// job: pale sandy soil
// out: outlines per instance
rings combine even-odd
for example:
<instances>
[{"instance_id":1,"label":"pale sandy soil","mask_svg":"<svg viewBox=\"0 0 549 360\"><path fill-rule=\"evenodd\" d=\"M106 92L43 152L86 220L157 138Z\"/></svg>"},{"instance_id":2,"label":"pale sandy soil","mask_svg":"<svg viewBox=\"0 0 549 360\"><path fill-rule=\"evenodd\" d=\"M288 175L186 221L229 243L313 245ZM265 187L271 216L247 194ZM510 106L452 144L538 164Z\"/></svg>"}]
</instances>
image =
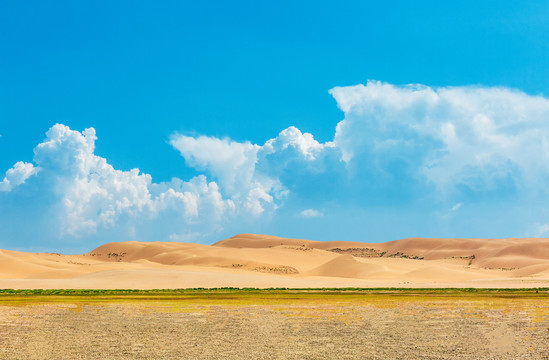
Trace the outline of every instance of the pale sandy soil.
<instances>
[{"instance_id":1,"label":"pale sandy soil","mask_svg":"<svg viewBox=\"0 0 549 360\"><path fill-rule=\"evenodd\" d=\"M547 297L534 298L500 298L496 296L434 297L401 295L353 297L340 296L327 299L303 299L296 295L290 299L256 298L246 301L232 297L221 301L205 297L192 301L173 298L163 300L153 299L90 301L67 299L60 301L45 300L20 303L0 298L0 359L487 359L549 359L549 322Z\"/></svg>"},{"instance_id":2,"label":"pale sandy soil","mask_svg":"<svg viewBox=\"0 0 549 360\"><path fill-rule=\"evenodd\" d=\"M410 238L386 243L326 242L282 238L264 235L242 234L210 246L190 243L164 242L126 242L106 244L84 255L39 254L0 250L0 288L88 288L92 289L133 288L142 289L204 287L290 287L294 288L327 287L469 287L504 288L549 287L549 239L432 239Z\"/></svg>"}]
</instances>

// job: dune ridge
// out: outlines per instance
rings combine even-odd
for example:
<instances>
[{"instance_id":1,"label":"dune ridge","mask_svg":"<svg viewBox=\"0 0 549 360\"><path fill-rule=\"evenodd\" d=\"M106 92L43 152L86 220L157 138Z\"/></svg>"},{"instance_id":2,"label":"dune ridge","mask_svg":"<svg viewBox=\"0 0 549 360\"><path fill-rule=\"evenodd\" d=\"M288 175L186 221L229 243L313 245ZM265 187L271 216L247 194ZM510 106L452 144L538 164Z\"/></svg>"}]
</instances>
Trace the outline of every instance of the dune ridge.
<instances>
[{"instance_id":1,"label":"dune ridge","mask_svg":"<svg viewBox=\"0 0 549 360\"><path fill-rule=\"evenodd\" d=\"M541 238L473 239L452 239L410 238L382 243L374 243L343 241L316 241L255 234L240 234L211 245L174 242L110 242L82 255L68 255L0 250L0 288L50 288L54 287L75 288L149 288L214 287L384 287L388 286L439 287L549 287L549 239Z\"/></svg>"}]
</instances>

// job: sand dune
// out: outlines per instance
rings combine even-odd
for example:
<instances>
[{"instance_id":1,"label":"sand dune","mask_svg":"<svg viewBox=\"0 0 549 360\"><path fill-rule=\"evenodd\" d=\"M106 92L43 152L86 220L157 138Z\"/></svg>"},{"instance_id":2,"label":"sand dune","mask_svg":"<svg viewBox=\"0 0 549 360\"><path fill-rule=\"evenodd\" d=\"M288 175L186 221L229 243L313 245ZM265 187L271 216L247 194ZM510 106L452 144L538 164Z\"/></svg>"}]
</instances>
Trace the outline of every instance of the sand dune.
<instances>
[{"instance_id":1,"label":"sand dune","mask_svg":"<svg viewBox=\"0 0 549 360\"><path fill-rule=\"evenodd\" d=\"M366 278L374 276L375 273L379 274L385 272L385 267L378 264L358 262L352 255L347 254L343 255L340 255L336 258L306 273L309 275L332 277L361 278Z\"/></svg>"},{"instance_id":2,"label":"sand dune","mask_svg":"<svg viewBox=\"0 0 549 360\"><path fill-rule=\"evenodd\" d=\"M549 287L549 239L530 238L522 239L435 239L411 238L383 243L366 243L343 241L324 242L284 238L266 235L242 234L209 245L173 242L116 242L105 244L83 255L68 255L0 250L0 288L144 288L221 287L390 287Z\"/></svg>"}]
</instances>

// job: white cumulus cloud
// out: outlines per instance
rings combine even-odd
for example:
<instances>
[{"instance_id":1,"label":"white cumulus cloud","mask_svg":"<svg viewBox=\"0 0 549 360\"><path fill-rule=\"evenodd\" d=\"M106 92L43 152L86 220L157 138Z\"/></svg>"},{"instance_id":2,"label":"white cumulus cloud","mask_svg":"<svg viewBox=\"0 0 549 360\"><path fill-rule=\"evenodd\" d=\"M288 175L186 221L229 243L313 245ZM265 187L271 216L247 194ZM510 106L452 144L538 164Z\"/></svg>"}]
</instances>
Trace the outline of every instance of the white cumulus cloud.
<instances>
[{"instance_id":1,"label":"white cumulus cloud","mask_svg":"<svg viewBox=\"0 0 549 360\"><path fill-rule=\"evenodd\" d=\"M22 184L30 177L36 174L39 170L32 164L19 161L11 168L7 170L6 175L3 180L0 184L0 191L6 192L10 191L14 188Z\"/></svg>"},{"instance_id":2,"label":"white cumulus cloud","mask_svg":"<svg viewBox=\"0 0 549 360\"><path fill-rule=\"evenodd\" d=\"M355 162L357 167L367 167L369 176L407 177L411 180L428 181L444 192L452 191L461 186L473 191L484 191L506 186L516 189L539 188L546 185L549 172L549 100L540 96L531 96L519 91L502 88L474 87L451 87L433 88L421 85L398 86L370 80L366 85L333 88L331 92L346 117L336 127L335 144L341 151L346 162Z\"/></svg>"},{"instance_id":3,"label":"white cumulus cloud","mask_svg":"<svg viewBox=\"0 0 549 360\"><path fill-rule=\"evenodd\" d=\"M241 143L226 139L221 139L203 136L193 137L177 134L171 137L170 143L185 159L187 165L210 175L218 182L225 195L229 197L242 208L255 215L260 215L267 209L271 211L280 206L289 193L288 188L282 184L280 177L285 174L290 163L297 161L303 164L317 164L319 157L323 155L325 149L334 148L334 143L321 144L309 133L303 133L295 127L289 127L281 132L276 138L269 139L262 145L252 144L248 142Z\"/></svg>"},{"instance_id":4,"label":"white cumulus cloud","mask_svg":"<svg viewBox=\"0 0 549 360\"><path fill-rule=\"evenodd\" d=\"M52 194L50 205L52 220L56 220L60 236L68 235L75 237L94 234L101 229L116 227L126 227L130 236L135 234L135 227L145 222L153 222L160 217L173 217L173 223L169 225L176 230L181 230L195 223L209 223L213 228L225 216L235 209L231 199L224 199L215 182L208 182L205 176L198 176L187 182L175 178L169 183L154 184L150 175L141 173L138 168L127 171L114 169L105 159L94 154L96 137L95 130L90 128L81 132L73 130L64 125L56 124L46 134L46 139L34 148L34 165L20 162L8 171L2 185L11 187L21 184L29 177L36 174L36 183L41 192Z\"/></svg>"},{"instance_id":5,"label":"white cumulus cloud","mask_svg":"<svg viewBox=\"0 0 549 360\"><path fill-rule=\"evenodd\" d=\"M247 232L247 226L271 219L287 208L284 219L322 216L329 225L346 219L345 214L323 213L317 210L335 206L356 215L358 209L381 209L388 214L398 213L384 209L411 209L419 206L425 220L397 221L413 230L433 228L438 214L453 212L453 216L438 216L445 225L452 228L454 219L468 217L479 203L488 204L495 199L508 201L483 213L495 221L504 209L508 213L515 208L527 208L533 198L539 204L548 201L549 169L549 99L505 88L481 87L430 87L422 85L399 86L370 80L364 85L337 87L330 91L345 116L335 127L333 141L321 143L311 134L290 126L261 144L204 136L172 135L169 142L183 157L186 165L203 173L186 181L175 177L169 182L154 183L151 176L136 169L126 171L113 168L105 158L95 155L96 132L92 127L80 132L58 123L49 130L44 141L35 147L33 162L18 162L6 172L0 184L0 210L10 214L17 204L25 202L36 220L38 230L58 229L50 236L107 238L113 240L137 238L151 240L198 239L200 234L219 234L227 225ZM507 214L517 225L521 220L526 228L534 223L546 225L547 219L523 220ZM456 226L452 234L459 234L462 228ZM538 233L546 233L546 226L542 225Z\"/></svg>"}]
</instances>

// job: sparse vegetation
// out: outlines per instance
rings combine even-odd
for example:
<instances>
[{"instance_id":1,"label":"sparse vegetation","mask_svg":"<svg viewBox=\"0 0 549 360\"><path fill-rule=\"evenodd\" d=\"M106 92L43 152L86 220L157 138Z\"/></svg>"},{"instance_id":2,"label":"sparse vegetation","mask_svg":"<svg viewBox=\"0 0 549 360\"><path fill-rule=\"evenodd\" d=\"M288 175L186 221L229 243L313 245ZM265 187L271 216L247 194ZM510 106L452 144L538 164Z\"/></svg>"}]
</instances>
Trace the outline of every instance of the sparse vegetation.
<instances>
[{"instance_id":1,"label":"sparse vegetation","mask_svg":"<svg viewBox=\"0 0 549 360\"><path fill-rule=\"evenodd\" d=\"M367 258L378 257L382 257L384 253L372 248L331 248L333 249L328 249L329 251L341 254L349 254L356 257L363 257Z\"/></svg>"},{"instance_id":2,"label":"sparse vegetation","mask_svg":"<svg viewBox=\"0 0 549 360\"><path fill-rule=\"evenodd\" d=\"M109 252L107 255L109 259L113 258L117 260L115 261L122 261L125 256L126 256L126 252L120 253L120 254L112 252Z\"/></svg>"},{"instance_id":3,"label":"sparse vegetation","mask_svg":"<svg viewBox=\"0 0 549 360\"><path fill-rule=\"evenodd\" d=\"M327 250L333 252L340 254L348 254L356 257L371 258L383 257L388 253L385 251L382 252L376 249L372 248L333 248ZM401 252L397 252L386 256L386 257L391 258L402 258L418 260L422 260L425 258L420 256L414 255L409 255Z\"/></svg>"},{"instance_id":4,"label":"sparse vegetation","mask_svg":"<svg viewBox=\"0 0 549 360\"><path fill-rule=\"evenodd\" d=\"M280 265L276 266L259 266L252 269L254 271L266 273L287 274L299 274L298 270L292 267L283 265Z\"/></svg>"},{"instance_id":5,"label":"sparse vegetation","mask_svg":"<svg viewBox=\"0 0 549 360\"><path fill-rule=\"evenodd\" d=\"M485 269L490 270L495 270L510 271L518 269L519 268L513 267L485 267Z\"/></svg>"},{"instance_id":6,"label":"sparse vegetation","mask_svg":"<svg viewBox=\"0 0 549 360\"><path fill-rule=\"evenodd\" d=\"M453 256L449 258L454 259L458 259L469 260L468 265L466 266L471 266L473 262L473 259L474 261L476 257L473 253L473 255L467 256Z\"/></svg>"},{"instance_id":7,"label":"sparse vegetation","mask_svg":"<svg viewBox=\"0 0 549 360\"><path fill-rule=\"evenodd\" d=\"M307 247L304 245L300 245L302 246L285 246L285 248L293 250L304 251L308 252L313 250L313 248Z\"/></svg>"},{"instance_id":8,"label":"sparse vegetation","mask_svg":"<svg viewBox=\"0 0 549 360\"><path fill-rule=\"evenodd\" d=\"M79 262L70 260L68 261L67 262L67 263L77 265L92 265L88 263Z\"/></svg>"},{"instance_id":9,"label":"sparse vegetation","mask_svg":"<svg viewBox=\"0 0 549 360\"><path fill-rule=\"evenodd\" d=\"M165 290L1 290L0 307L0 359L77 358L95 359L114 358L125 359L178 358L207 359L221 358L240 359L307 359L406 358L441 359L469 358L482 359L548 359L547 332L549 325L549 289L488 289L283 289L224 288L210 289L197 288Z\"/></svg>"},{"instance_id":10,"label":"sparse vegetation","mask_svg":"<svg viewBox=\"0 0 549 360\"><path fill-rule=\"evenodd\" d=\"M462 296L467 294L478 295L518 295L525 296L533 294L544 296L549 296L549 287L543 288L428 288L398 288L394 287L372 288L271 288L245 288L223 287L221 288L193 288L171 289L153 289L149 290L133 289L0 289L0 300L6 296L111 296L138 295L149 296L201 295L232 294L230 295L268 294L315 294L324 295L367 294L372 295L383 294L422 295L440 295L447 296L451 295Z\"/></svg>"},{"instance_id":11,"label":"sparse vegetation","mask_svg":"<svg viewBox=\"0 0 549 360\"><path fill-rule=\"evenodd\" d=\"M423 257L412 255L408 255L404 253L400 252L396 252L387 256L389 258L403 258L417 260L422 260L425 258Z\"/></svg>"}]
</instances>

